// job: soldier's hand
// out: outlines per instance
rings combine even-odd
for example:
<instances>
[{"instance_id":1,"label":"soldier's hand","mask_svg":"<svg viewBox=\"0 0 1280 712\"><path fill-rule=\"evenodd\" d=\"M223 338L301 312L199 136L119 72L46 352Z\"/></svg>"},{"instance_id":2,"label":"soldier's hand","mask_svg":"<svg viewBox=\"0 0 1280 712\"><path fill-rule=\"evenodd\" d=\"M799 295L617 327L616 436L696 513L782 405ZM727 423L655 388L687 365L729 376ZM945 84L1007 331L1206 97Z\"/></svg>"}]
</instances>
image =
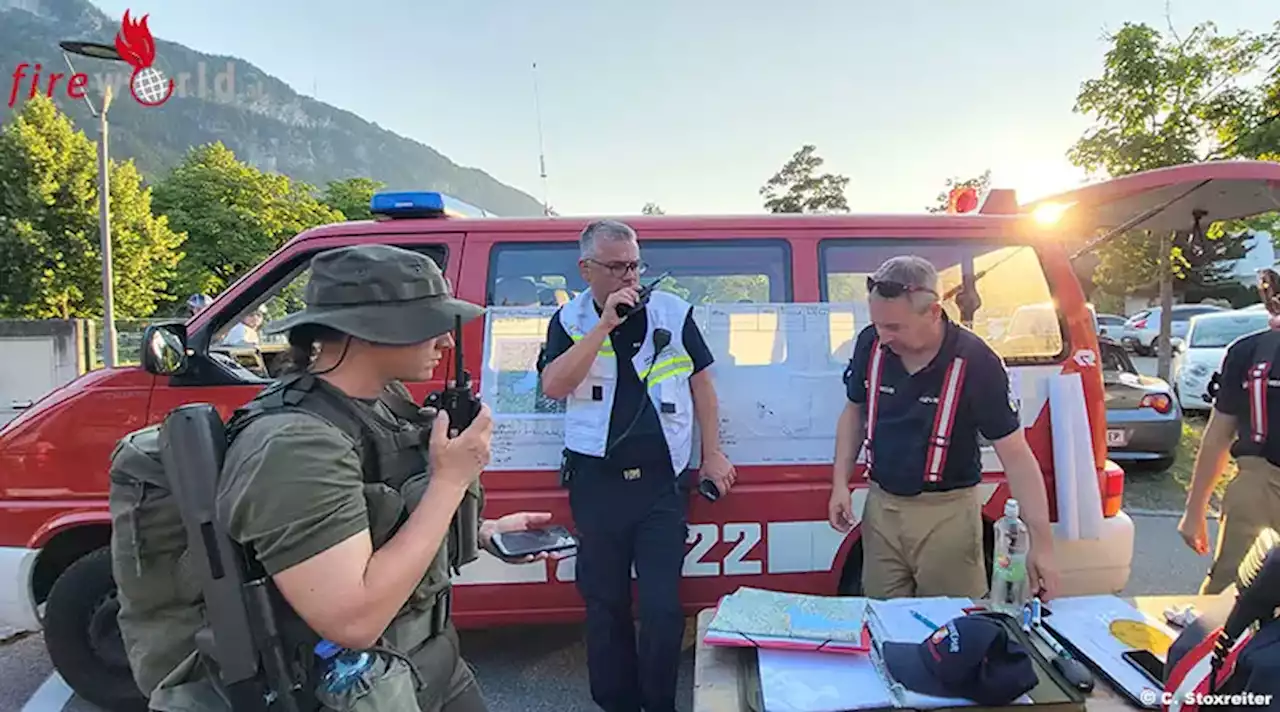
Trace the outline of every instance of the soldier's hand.
<instances>
[{"instance_id":1,"label":"soldier's hand","mask_svg":"<svg viewBox=\"0 0 1280 712\"><path fill-rule=\"evenodd\" d=\"M624 320L617 316L616 307L620 304L634 306L638 298L637 289L626 287L612 293L607 298L600 319L610 331Z\"/></svg>"},{"instance_id":2,"label":"soldier's hand","mask_svg":"<svg viewBox=\"0 0 1280 712\"><path fill-rule=\"evenodd\" d=\"M479 476L490 461L493 423L489 406L482 402L479 413L469 427L453 438L449 437L450 426L448 412L441 410L438 414L432 428L429 451L432 464L433 477L440 477L452 482L467 486Z\"/></svg>"}]
</instances>

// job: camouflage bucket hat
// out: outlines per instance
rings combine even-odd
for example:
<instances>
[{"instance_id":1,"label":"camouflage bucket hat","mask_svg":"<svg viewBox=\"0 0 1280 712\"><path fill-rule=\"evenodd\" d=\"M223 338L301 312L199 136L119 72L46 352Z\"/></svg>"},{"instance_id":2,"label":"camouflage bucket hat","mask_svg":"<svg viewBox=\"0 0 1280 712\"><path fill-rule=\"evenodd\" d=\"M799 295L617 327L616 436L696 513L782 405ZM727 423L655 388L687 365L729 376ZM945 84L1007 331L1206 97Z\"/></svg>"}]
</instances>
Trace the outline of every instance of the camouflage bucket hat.
<instances>
[{"instance_id":1,"label":"camouflage bucket hat","mask_svg":"<svg viewBox=\"0 0 1280 712\"><path fill-rule=\"evenodd\" d=\"M447 281L435 261L418 252L385 245L360 245L321 252L312 259L310 277L305 293L306 308L268 325L262 331L267 334L281 333L304 324L322 325L372 343L391 345L412 345L451 331L458 315L464 323L484 313L484 307L453 298Z\"/></svg>"}]
</instances>

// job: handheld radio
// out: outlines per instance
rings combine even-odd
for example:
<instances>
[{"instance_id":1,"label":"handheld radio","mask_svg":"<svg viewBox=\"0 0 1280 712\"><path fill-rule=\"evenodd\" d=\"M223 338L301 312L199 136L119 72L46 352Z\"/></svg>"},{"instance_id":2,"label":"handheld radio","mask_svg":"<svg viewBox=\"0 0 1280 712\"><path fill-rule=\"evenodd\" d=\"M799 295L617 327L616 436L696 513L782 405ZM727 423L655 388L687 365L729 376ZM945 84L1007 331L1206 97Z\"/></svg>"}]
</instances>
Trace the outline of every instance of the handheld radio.
<instances>
[{"instance_id":1,"label":"handheld radio","mask_svg":"<svg viewBox=\"0 0 1280 712\"><path fill-rule=\"evenodd\" d=\"M460 433L468 427L479 413L480 407L479 397L472 391L471 377L464 367L462 341L462 320L460 315L455 317L454 340L455 370L454 386L447 386L441 391L432 392L427 397L423 405L447 412L449 417L449 427L453 434Z\"/></svg>"},{"instance_id":2,"label":"handheld radio","mask_svg":"<svg viewBox=\"0 0 1280 712\"><path fill-rule=\"evenodd\" d=\"M630 314L644 307L647 303L652 292L660 282L671 274L668 270L660 275L647 285L638 290L636 304L633 306L620 303L616 305L615 312L621 318L625 318Z\"/></svg>"}]
</instances>

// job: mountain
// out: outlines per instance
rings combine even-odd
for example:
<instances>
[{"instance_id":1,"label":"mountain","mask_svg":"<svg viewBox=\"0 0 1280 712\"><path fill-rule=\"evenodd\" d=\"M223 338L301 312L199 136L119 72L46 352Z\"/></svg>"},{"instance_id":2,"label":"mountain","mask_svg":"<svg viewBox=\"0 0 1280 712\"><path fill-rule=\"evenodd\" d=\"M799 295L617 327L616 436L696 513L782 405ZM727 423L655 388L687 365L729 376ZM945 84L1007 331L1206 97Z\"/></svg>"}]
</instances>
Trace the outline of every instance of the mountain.
<instances>
[{"instance_id":1,"label":"mountain","mask_svg":"<svg viewBox=\"0 0 1280 712\"><path fill-rule=\"evenodd\" d=\"M430 147L388 131L351 113L298 94L282 81L239 58L207 54L155 38L155 67L178 84L173 96L160 107L145 107L129 96L130 65L70 55L76 70L88 76L86 91L95 108L100 108L102 89L108 82L114 89L110 108L109 153L114 160L132 158L148 179L154 179L176 164L190 147L220 140L246 163L319 186L332 179L365 176L384 182L391 189L439 190L502 216L542 215L543 205L531 195L502 183L481 170L460 166ZM40 64L39 91L46 92L52 72L65 74L55 86L54 100L92 140L98 137L97 124L84 100L68 95L68 69L57 42L73 38L112 45L123 19L110 17L85 0L0 0L0 101L0 116L5 122L30 91L36 63ZM21 81L14 78L20 64L28 63Z\"/></svg>"}]
</instances>

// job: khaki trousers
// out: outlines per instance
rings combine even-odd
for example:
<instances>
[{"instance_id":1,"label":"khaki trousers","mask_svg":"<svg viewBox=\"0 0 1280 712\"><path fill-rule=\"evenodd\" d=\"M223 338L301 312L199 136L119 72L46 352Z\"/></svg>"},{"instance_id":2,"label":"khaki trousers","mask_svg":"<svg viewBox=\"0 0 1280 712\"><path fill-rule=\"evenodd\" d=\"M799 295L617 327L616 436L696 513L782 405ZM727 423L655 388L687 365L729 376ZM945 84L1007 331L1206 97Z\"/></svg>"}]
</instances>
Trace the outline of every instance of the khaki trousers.
<instances>
[{"instance_id":1,"label":"khaki trousers","mask_svg":"<svg viewBox=\"0 0 1280 712\"><path fill-rule=\"evenodd\" d=\"M872 482L865 507L862 526L863 565L862 578L864 596L877 599L942 596L982 598L989 588L985 574L981 506L976 487L942 492L926 492L909 498L890 494Z\"/></svg>"},{"instance_id":2,"label":"khaki trousers","mask_svg":"<svg viewBox=\"0 0 1280 712\"><path fill-rule=\"evenodd\" d=\"M1227 486L1224 494L1214 561L1200 589L1201 595L1211 595L1219 593L1236 581L1239 566L1260 533L1267 528L1280 529L1280 469L1261 457L1246 456L1237 458L1238 474Z\"/></svg>"}]
</instances>

